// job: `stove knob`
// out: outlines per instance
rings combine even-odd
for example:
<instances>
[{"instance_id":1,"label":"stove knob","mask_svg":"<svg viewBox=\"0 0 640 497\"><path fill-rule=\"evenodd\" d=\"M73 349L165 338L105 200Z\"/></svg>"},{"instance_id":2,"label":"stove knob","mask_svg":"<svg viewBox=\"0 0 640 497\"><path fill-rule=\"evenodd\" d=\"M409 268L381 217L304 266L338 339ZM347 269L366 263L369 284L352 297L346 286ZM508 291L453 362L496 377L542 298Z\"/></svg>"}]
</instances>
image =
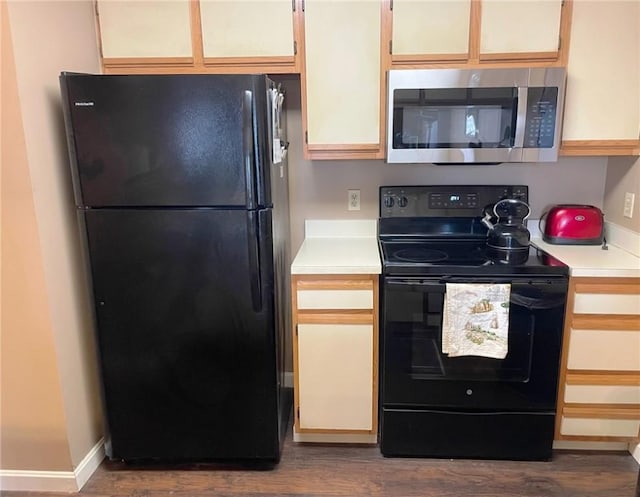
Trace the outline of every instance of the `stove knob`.
<instances>
[{"instance_id":1,"label":"stove knob","mask_svg":"<svg viewBox=\"0 0 640 497\"><path fill-rule=\"evenodd\" d=\"M392 208L394 205L394 198L390 196L385 196L384 199L384 203L385 207L390 208Z\"/></svg>"},{"instance_id":2,"label":"stove knob","mask_svg":"<svg viewBox=\"0 0 640 497\"><path fill-rule=\"evenodd\" d=\"M403 196L402 196L398 198L398 203L399 207L404 208L407 206L408 202L408 201L407 197Z\"/></svg>"}]
</instances>

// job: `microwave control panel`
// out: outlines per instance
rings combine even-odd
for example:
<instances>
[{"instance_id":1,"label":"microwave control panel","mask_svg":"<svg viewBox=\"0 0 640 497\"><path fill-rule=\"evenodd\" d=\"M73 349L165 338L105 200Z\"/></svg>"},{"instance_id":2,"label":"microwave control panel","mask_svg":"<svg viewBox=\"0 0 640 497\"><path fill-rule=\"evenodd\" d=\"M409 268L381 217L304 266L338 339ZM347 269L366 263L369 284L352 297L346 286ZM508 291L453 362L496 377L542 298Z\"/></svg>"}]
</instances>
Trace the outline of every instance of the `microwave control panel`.
<instances>
[{"instance_id":1,"label":"microwave control panel","mask_svg":"<svg viewBox=\"0 0 640 497\"><path fill-rule=\"evenodd\" d=\"M556 114L558 99L558 87L529 87L528 91L527 108L525 129L524 148L552 148L554 144L554 139L556 123Z\"/></svg>"}]
</instances>

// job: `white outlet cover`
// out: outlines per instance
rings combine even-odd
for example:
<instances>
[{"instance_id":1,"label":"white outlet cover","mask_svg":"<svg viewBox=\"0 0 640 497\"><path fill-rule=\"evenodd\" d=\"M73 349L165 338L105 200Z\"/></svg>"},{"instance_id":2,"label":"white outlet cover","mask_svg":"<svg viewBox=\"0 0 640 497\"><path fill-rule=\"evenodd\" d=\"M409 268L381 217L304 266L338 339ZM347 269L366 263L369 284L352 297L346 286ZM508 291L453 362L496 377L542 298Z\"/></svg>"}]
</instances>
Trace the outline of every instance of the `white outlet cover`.
<instances>
[{"instance_id":1,"label":"white outlet cover","mask_svg":"<svg viewBox=\"0 0 640 497\"><path fill-rule=\"evenodd\" d=\"M633 193L627 192L626 194L625 192L624 205L623 216L628 218L632 218L635 198L635 194Z\"/></svg>"},{"instance_id":2,"label":"white outlet cover","mask_svg":"<svg viewBox=\"0 0 640 497\"><path fill-rule=\"evenodd\" d=\"M355 211L360 210L360 190L354 190L348 190L348 211Z\"/></svg>"}]
</instances>

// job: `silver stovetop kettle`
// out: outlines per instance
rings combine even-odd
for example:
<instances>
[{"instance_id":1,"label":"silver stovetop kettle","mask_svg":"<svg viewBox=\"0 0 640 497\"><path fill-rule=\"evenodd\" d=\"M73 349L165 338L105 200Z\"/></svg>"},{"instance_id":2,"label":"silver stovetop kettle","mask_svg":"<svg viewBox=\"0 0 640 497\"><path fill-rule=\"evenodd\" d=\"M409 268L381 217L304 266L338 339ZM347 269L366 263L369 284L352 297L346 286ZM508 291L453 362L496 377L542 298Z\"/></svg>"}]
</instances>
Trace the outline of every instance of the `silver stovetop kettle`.
<instances>
[{"instance_id":1,"label":"silver stovetop kettle","mask_svg":"<svg viewBox=\"0 0 640 497\"><path fill-rule=\"evenodd\" d=\"M481 221L488 229L487 238L487 246L495 250L506 251L528 251L530 240L530 233L524 222L529 217L531 210L528 204L522 200L507 198L499 201L491 206L487 206L484 211L485 215Z\"/></svg>"}]
</instances>

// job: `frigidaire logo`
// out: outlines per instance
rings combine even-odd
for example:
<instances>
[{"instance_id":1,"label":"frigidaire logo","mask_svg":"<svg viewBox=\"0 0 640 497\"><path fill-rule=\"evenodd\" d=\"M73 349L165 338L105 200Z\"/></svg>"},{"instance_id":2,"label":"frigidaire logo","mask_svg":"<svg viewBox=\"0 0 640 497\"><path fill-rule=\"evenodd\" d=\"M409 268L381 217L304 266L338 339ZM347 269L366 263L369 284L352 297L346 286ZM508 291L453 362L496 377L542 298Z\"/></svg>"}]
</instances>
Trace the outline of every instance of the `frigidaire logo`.
<instances>
[{"instance_id":1,"label":"frigidaire logo","mask_svg":"<svg viewBox=\"0 0 640 497\"><path fill-rule=\"evenodd\" d=\"M82 106L86 107L90 106L94 106L94 102L75 102L74 105L83 107Z\"/></svg>"}]
</instances>

